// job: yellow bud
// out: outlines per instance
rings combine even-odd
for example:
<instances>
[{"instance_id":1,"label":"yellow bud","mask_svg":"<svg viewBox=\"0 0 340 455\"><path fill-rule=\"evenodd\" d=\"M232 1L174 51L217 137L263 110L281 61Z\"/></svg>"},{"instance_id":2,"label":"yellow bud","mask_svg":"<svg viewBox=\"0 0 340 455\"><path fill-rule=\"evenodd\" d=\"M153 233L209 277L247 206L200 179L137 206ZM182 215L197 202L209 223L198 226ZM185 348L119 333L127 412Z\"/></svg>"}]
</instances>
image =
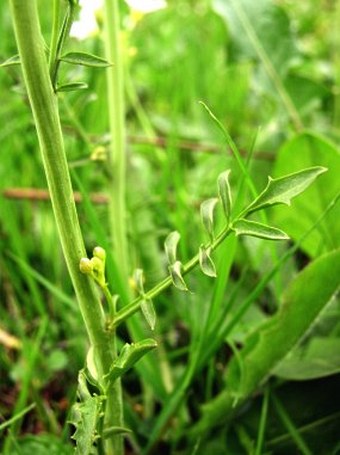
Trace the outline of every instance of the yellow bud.
<instances>
[{"instance_id":1,"label":"yellow bud","mask_svg":"<svg viewBox=\"0 0 340 455\"><path fill-rule=\"evenodd\" d=\"M91 274L93 270L93 265L90 259L86 258L81 258L79 265L79 270L80 268L81 273L86 274Z\"/></svg>"},{"instance_id":2,"label":"yellow bud","mask_svg":"<svg viewBox=\"0 0 340 455\"><path fill-rule=\"evenodd\" d=\"M105 261L106 257L106 252L102 247L98 246L96 246L93 251L93 256L100 259L100 260Z\"/></svg>"},{"instance_id":3,"label":"yellow bud","mask_svg":"<svg viewBox=\"0 0 340 455\"><path fill-rule=\"evenodd\" d=\"M95 271L103 271L103 264L102 260L97 257L92 257L90 261L92 266L92 270Z\"/></svg>"}]
</instances>

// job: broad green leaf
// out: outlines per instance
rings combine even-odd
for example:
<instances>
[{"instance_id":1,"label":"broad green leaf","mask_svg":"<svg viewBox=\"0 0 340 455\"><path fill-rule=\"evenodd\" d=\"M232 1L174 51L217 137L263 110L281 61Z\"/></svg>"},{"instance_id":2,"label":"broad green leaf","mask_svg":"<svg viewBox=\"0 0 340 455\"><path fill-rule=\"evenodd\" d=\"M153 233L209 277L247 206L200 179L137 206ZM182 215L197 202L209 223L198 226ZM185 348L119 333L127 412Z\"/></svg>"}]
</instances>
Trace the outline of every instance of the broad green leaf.
<instances>
[{"instance_id":1,"label":"broad green leaf","mask_svg":"<svg viewBox=\"0 0 340 455\"><path fill-rule=\"evenodd\" d=\"M215 207L218 202L218 198L210 198L210 199L203 201L200 207L201 220L208 234L211 241L213 241L214 237L214 211Z\"/></svg>"},{"instance_id":2,"label":"broad green leaf","mask_svg":"<svg viewBox=\"0 0 340 455\"><path fill-rule=\"evenodd\" d=\"M166 237L164 245L167 258L169 264L172 265L176 262L177 258L177 246L180 239L180 235L177 231L173 231Z\"/></svg>"},{"instance_id":3,"label":"broad green leaf","mask_svg":"<svg viewBox=\"0 0 340 455\"><path fill-rule=\"evenodd\" d=\"M249 336L239 354L237 361L233 358L227 368L226 390L220 394L203 409L203 418L196 427L195 432L204 431L210 428L223 419L230 417L235 406L235 398L242 402L262 383L270 376L278 365L290 352L298 342L310 329L330 300L340 287L340 249L322 256L313 262L298 274L296 278L292 281L284 293L282 305L278 313L266 321L256 332ZM242 370L238 367L242 364Z\"/></svg>"},{"instance_id":4,"label":"broad green leaf","mask_svg":"<svg viewBox=\"0 0 340 455\"><path fill-rule=\"evenodd\" d=\"M275 368L274 373L275 375L288 380L308 380L320 378L340 372L340 338L329 335L328 337L313 337L307 346L297 347Z\"/></svg>"},{"instance_id":5,"label":"broad green leaf","mask_svg":"<svg viewBox=\"0 0 340 455\"><path fill-rule=\"evenodd\" d=\"M281 76L285 75L290 66L291 60L298 55L297 48L289 19L283 8L275 4L270 0L213 0L213 8L222 18L226 23L229 32L232 38L233 45L237 48L237 54L243 61L245 58L253 60L257 58L263 64L263 60L269 60L279 75Z\"/></svg>"},{"instance_id":6,"label":"broad green leaf","mask_svg":"<svg viewBox=\"0 0 340 455\"><path fill-rule=\"evenodd\" d=\"M231 190L229 180L230 170L227 170L219 175L217 182L218 184L218 193L220 198L222 202L224 213L228 224L229 223L231 214L232 199L231 194Z\"/></svg>"},{"instance_id":7,"label":"broad green leaf","mask_svg":"<svg viewBox=\"0 0 340 455\"><path fill-rule=\"evenodd\" d=\"M292 349L311 326L340 286L340 250L336 250L317 259L298 274L289 286L283 296L283 302L281 308L277 314L263 324L255 335L250 336L241 352L245 372L242 384L237 383L235 365L231 362L230 369L230 378L228 382L232 389L237 389L241 392L241 396L245 397L250 393L272 372L274 368Z\"/></svg>"},{"instance_id":8,"label":"broad green leaf","mask_svg":"<svg viewBox=\"0 0 340 455\"><path fill-rule=\"evenodd\" d=\"M215 265L210 256L210 248L206 248L202 245L199 250L199 261L200 267L203 273L208 276L213 277L217 277Z\"/></svg>"},{"instance_id":9,"label":"broad green leaf","mask_svg":"<svg viewBox=\"0 0 340 455\"><path fill-rule=\"evenodd\" d=\"M169 270L171 277L173 283L176 288L183 291L188 291L187 285L186 284L182 276L182 263L179 261L175 262L169 266Z\"/></svg>"},{"instance_id":10,"label":"broad green leaf","mask_svg":"<svg viewBox=\"0 0 340 455\"><path fill-rule=\"evenodd\" d=\"M141 300L141 310L147 322L151 329L152 330L154 330L156 322L156 314L152 300L146 298Z\"/></svg>"},{"instance_id":11,"label":"broad green leaf","mask_svg":"<svg viewBox=\"0 0 340 455\"><path fill-rule=\"evenodd\" d=\"M271 240L286 240L290 238L286 233L279 229L260 223L243 219L239 219L233 223L232 228L235 232L236 236L240 236L245 235Z\"/></svg>"},{"instance_id":12,"label":"broad green leaf","mask_svg":"<svg viewBox=\"0 0 340 455\"><path fill-rule=\"evenodd\" d=\"M20 57L18 54L9 58L2 63L1 62L0 67L5 67L19 65L21 64Z\"/></svg>"},{"instance_id":13,"label":"broad green leaf","mask_svg":"<svg viewBox=\"0 0 340 455\"><path fill-rule=\"evenodd\" d=\"M83 90L88 88L88 86L86 83L82 82L72 82L63 84L57 86L57 92L66 92L70 91Z\"/></svg>"},{"instance_id":14,"label":"broad green leaf","mask_svg":"<svg viewBox=\"0 0 340 455\"><path fill-rule=\"evenodd\" d=\"M123 347L117 359L113 363L108 374L107 373L106 377L113 382L124 374L130 369L145 355L150 351L157 347L157 342L152 339L146 339L132 344L126 343Z\"/></svg>"},{"instance_id":15,"label":"broad green leaf","mask_svg":"<svg viewBox=\"0 0 340 455\"><path fill-rule=\"evenodd\" d=\"M247 215L273 205L282 204L290 205L290 200L302 192L321 174L322 174L328 170L323 167L318 166L316 167L309 168L275 179L269 177L267 186L260 194L244 211Z\"/></svg>"},{"instance_id":16,"label":"broad green leaf","mask_svg":"<svg viewBox=\"0 0 340 455\"><path fill-rule=\"evenodd\" d=\"M103 68L111 66L111 63L104 59L100 57L88 53L80 52L71 52L64 55L59 59L62 61L68 63L77 65L81 65L91 67Z\"/></svg>"},{"instance_id":17,"label":"broad green leaf","mask_svg":"<svg viewBox=\"0 0 340 455\"><path fill-rule=\"evenodd\" d=\"M283 175L288 172L315 165L320 165L328 168L328 172L315 182L308 190L297 199L289 210L274 209L272 221L279 225L296 241L302 236L313 222L320 215L330 202L339 192L340 158L339 148L324 138L310 133L303 133L286 142L278 153L273 172L275 176ZM318 229L313 231L302 244L301 248L309 257L314 257L340 247L340 202L329 213Z\"/></svg>"}]
</instances>

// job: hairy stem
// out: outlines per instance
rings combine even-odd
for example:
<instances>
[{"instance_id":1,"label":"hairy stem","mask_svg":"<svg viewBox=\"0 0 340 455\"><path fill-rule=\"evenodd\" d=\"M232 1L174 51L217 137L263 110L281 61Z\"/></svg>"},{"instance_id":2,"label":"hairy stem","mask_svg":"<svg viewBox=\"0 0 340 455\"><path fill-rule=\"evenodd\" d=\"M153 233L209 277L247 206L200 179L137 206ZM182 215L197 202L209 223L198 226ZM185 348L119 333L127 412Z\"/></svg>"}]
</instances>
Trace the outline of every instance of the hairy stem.
<instances>
[{"instance_id":1,"label":"hairy stem","mask_svg":"<svg viewBox=\"0 0 340 455\"><path fill-rule=\"evenodd\" d=\"M10 0L11 9L17 44L20 56L24 79L35 123L47 181L50 193L53 210L64 255L70 276L75 290L90 341L94 351L99 378L101 378L108 372L114 357L111 341L105 327L105 318L99 297L91 280L79 272L79 259L87 255L85 249L75 205L70 177L67 164L59 116L57 99L50 79L48 62L45 55L43 40L41 34L36 0ZM113 410L116 401L108 393L106 420L108 426L120 425L115 421ZM113 447L107 447L107 454L114 454Z\"/></svg>"}]
</instances>

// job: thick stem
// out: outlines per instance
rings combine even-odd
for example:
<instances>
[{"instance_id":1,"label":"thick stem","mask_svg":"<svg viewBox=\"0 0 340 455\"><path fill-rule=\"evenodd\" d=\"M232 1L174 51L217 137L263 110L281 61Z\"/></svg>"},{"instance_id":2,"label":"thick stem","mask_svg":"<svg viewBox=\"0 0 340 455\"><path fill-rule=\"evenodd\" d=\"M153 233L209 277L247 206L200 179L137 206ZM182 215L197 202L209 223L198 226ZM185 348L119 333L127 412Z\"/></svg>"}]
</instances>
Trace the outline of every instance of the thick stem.
<instances>
[{"instance_id":1,"label":"thick stem","mask_svg":"<svg viewBox=\"0 0 340 455\"><path fill-rule=\"evenodd\" d=\"M86 254L74 201L72 188L66 158L59 116L57 99L50 79L48 63L45 55L43 40L41 35L36 0L10 0L12 14L17 44L20 56L24 79L36 127L54 214L63 251L69 272L76 294L91 344L94 349L99 377L103 376L109 369L114 358L111 341L105 328L105 319L100 300L94 286L89 277L80 273L79 268L79 262ZM116 401L108 394L106 422L109 427L121 424L114 420L113 409ZM114 453L113 449L108 447L107 454Z\"/></svg>"}]
</instances>

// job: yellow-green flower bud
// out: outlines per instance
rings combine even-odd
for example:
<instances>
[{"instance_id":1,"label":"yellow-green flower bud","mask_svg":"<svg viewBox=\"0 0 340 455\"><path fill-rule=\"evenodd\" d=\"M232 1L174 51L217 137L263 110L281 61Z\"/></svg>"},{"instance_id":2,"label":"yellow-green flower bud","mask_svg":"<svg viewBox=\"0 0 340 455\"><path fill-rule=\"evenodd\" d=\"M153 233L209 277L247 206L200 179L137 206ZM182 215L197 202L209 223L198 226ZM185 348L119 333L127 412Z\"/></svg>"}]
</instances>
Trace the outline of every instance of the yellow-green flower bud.
<instances>
[{"instance_id":1,"label":"yellow-green flower bud","mask_svg":"<svg viewBox=\"0 0 340 455\"><path fill-rule=\"evenodd\" d=\"M103 261L105 261L106 257L106 251L101 247L100 246L96 246L93 251L93 256L98 258L102 260Z\"/></svg>"},{"instance_id":2,"label":"yellow-green flower bud","mask_svg":"<svg viewBox=\"0 0 340 455\"><path fill-rule=\"evenodd\" d=\"M91 274L93 271L93 265L90 259L86 258L81 258L79 265L79 270L80 268L81 273L86 274Z\"/></svg>"},{"instance_id":3,"label":"yellow-green flower bud","mask_svg":"<svg viewBox=\"0 0 340 455\"><path fill-rule=\"evenodd\" d=\"M95 256L93 257L92 257L90 261L93 269L93 271L99 272L103 272L103 262L102 260Z\"/></svg>"}]
</instances>

